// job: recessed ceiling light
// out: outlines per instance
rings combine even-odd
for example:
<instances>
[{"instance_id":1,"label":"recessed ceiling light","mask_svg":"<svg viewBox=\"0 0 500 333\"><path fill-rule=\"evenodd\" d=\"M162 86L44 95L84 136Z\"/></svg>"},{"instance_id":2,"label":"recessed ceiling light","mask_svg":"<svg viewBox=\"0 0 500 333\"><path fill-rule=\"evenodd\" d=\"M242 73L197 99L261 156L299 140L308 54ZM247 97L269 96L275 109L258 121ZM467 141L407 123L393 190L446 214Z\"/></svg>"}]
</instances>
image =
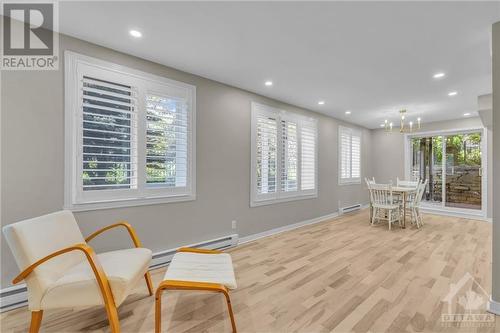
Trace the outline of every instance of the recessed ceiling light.
<instances>
[{"instance_id":1,"label":"recessed ceiling light","mask_svg":"<svg viewBox=\"0 0 500 333\"><path fill-rule=\"evenodd\" d=\"M449 92L448 95L449 96L454 96L458 94L458 92L456 91L451 91L453 92Z\"/></svg>"},{"instance_id":2,"label":"recessed ceiling light","mask_svg":"<svg viewBox=\"0 0 500 333\"><path fill-rule=\"evenodd\" d=\"M142 33L140 31L136 30L130 30L129 33L132 37L138 38L142 37Z\"/></svg>"},{"instance_id":3,"label":"recessed ceiling light","mask_svg":"<svg viewBox=\"0 0 500 333\"><path fill-rule=\"evenodd\" d=\"M272 86L273 84L273 82L268 80L268 81L265 82L265 86Z\"/></svg>"},{"instance_id":4,"label":"recessed ceiling light","mask_svg":"<svg viewBox=\"0 0 500 333\"><path fill-rule=\"evenodd\" d=\"M351 111L347 110L349 111L345 111L346 116L347 115L350 115L351 113Z\"/></svg>"},{"instance_id":5,"label":"recessed ceiling light","mask_svg":"<svg viewBox=\"0 0 500 333\"><path fill-rule=\"evenodd\" d=\"M434 74L433 77L434 78L436 79L445 77L445 73L441 72Z\"/></svg>"},{"instance_id":6,"label":"recessed ceiling light","mask_svg":"<svg viewBox=\"0 0 500 333\"><path fill-rule=\"evenodd\" d=\"M465 118L466 117L471 115L471 113L467 112L468 113L464 113Z\"/></svg>"},{"instance_id":7,"label":"recessed ceiling light","mask_svg":"<svg viewBox=\"0 0 500 333\"><path fill-rule=\"evenodd\" d=\"M385 124L380 124L380 127L385 127Z\"/></svg>"},{"instance_id":8,"label":"recessed ceiling light","mask_svg":"<svg viewBox=\"0 0 500 333\"><path fill-rule=\"evenodd\" d=\"M324 105L325 103L325 101L318 101L318 105Z\"/></svg>"}]
</instances>

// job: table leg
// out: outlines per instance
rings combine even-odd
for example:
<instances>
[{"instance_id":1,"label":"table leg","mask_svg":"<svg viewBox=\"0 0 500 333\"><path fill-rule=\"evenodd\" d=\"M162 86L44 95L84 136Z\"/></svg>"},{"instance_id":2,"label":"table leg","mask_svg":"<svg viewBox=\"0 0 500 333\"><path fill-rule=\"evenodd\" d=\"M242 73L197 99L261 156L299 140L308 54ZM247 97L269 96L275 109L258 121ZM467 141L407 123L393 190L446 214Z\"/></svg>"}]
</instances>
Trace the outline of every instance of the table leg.
<instances>
[{"instance_id":1,"label":"table leg","mask_svg":"<svg viewBox=\"0 0 500 333\"><path fill-rule=\"evenodd\" d=\"M403 224L402 228L405 229L406 227L406 192L403 192L402 196L403 200Z\"/></svg>"}]
</instances>

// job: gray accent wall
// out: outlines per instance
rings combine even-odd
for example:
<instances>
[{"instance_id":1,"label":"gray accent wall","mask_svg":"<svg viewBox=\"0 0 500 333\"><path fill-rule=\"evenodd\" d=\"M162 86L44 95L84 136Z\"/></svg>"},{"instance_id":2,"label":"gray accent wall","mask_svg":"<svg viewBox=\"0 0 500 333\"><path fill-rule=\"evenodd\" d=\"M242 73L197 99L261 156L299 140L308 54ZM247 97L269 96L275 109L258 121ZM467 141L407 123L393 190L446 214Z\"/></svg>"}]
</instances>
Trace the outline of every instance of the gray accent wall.
<instances>
[{"instance_id":1,"label":"gray accent wall","mask_svg":"<svg viewBox=\"0 0 500 333\"><path fill-rule=\"evenodd\" d=\"M1 225L5 225L62 209L64 196L64 70L63 51L69 50L197 86L196 201L81 212L75 214L83 234L87 235L99 228L119 220L127 220L135 227L144 245L155 252L234 233L242 237L333 213L341 206L369 202L365 185L338 186L338 124L353 126L362 129L362 177L370 176L372 131L246 91L66 36L60 35L61 62L59 71L5 71L1 73ZM250 208L250 135L251 115L250 104L254 101L317 118L319 133L319 194L317 198ZM93 241L92 245L99 251L128 247L132 244L123 230L114 230ZM10 281L19 271L5 242L1 244L1 289L10 286ZM237 230L231 230L231 220L237 220Z\"/></svg>"}]
</instances>

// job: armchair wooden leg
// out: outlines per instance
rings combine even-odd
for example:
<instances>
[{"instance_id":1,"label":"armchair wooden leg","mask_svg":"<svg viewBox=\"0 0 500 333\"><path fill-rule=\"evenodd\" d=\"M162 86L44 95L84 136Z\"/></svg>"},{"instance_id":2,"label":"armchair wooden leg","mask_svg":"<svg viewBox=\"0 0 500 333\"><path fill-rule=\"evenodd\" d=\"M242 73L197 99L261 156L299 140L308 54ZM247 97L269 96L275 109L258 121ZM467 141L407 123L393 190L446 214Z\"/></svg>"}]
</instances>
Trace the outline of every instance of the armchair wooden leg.
<instances>
[{"instance_id":1,"label":"armchair wooden leg","mask_svg":"<svg viewBox=\"0 0 500 333\"><path fill-rule=\"evenodd\" d=\"M144 276L146 281L147 286L149 293L150 296L154 295L153 294L153 285L152 281L149 270L148 272L146 272Z\"/></svg>"},{"instance_id":2,"label":"armchair wooden leg","mask_svg":"<svg viewBox=\"0 0 500 333\"><path fill-rule=\"evenodd\" d=\"M31 322L30 326L29 333L38 333L40 328L43 314L43 310L39 310L41 311L35 311L31 312Z\"/></svg>"},{"instance_id":3,"label":"armchair wooden leg","mask_svg":"<svg viewBox=\"0 0 500 333\"><path fill-rule=\"evenodd\" d=\"M118 314L117 309L115 305L114 300L109 300L111 301L105 302L105 306L111 331L111 333L120 333L120 327Z\"/></svg>"}]
</instances>

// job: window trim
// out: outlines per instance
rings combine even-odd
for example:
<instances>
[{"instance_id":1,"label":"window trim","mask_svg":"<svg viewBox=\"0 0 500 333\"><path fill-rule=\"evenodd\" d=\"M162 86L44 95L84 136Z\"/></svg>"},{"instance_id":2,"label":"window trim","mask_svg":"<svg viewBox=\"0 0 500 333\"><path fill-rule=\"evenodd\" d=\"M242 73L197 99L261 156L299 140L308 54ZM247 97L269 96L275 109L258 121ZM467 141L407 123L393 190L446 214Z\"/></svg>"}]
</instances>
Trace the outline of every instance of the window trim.
<instances>
[{"instance_id":1,"label":"window trim","mask_svg":"<svg viewBox=\"0 0 500 333\"><path fill-rule=\"evenodd\" d=\"M251 104L251 150L250 187L250 207L255 207L299 200L313 199L318 197L318 180L319 176L318 172L319 168L318 153L319 149L318 136L318 122L316 118L306 116L284 110L252 101ZM281 192L281 171L276 176L277 182L276 187L278 190L275 195L269 195L265 194L260 196L257 193L257 147L256 143L257 137L257 116L264 114L277 117L277 132L280 133L281 119L292 120L297 121L297 129L298 133L297 144L300 158L297 162L297 174L300 175L297 180L297 187L299 190L292 192ZM302 147L301 148L302 135L301 130L303 121L313 122L316 126L315 137L315 164L314 171L315 173L314 190L301 190L301 177ZM280 149L280 137L278 134L277 143L278 150L277 155L277 171L279 167L281 154Z\"/></svg>"},{"instance_id":2,"label":"window trim","mask_svg":"<svg viewBox=\"0 0 500 333\"><path fill-rule=\"evenodd\" d=\"M64 209L69 209L73 211L82 211L146 205L196 200L196 86L152 74L103 60L83 55L70 51L65 51L64 90L65 101L64 140ZM176 193L175 188L167 194L154 194L155 191L145 190L143 193L139 192L137 196L124 198L115 197L100 199L94 199L83 202L77 200L77 194L81 192L79 188L77 179L79 167L78 150L79 113L74 111L79 108L79 93L78 72L79 64L114 72L118 74L130 76L133 81L138 79L147 81L153 85L162 85L187 91L191 108L190 113L190 139L188 147L190 183L186 192ZM139 94L139 100L153 89L147 88ZM137 105L138 113L145 114L144 104ZM138 157L145 156L145 151L138 150ZM138 131L145 131L142 125L138 124Z\"/></svg>"},{"instance_id":3,"label":"window trim","mask_svg":"<svg viewBox=\"0 0 500 333\"><path fill-rule=\"evenodd\" d=\"M361 130L345 126L339 125L338 134L338 183L340 186L349 185L357 185L361 184L362 174L362 144L363 138ZM347 178L342 178L342 134L344 130L350 133L351 139L350 154L351 152L350 162L351 168L350 173L351 177ZM352 178L352 138L353 134L359 136L360 140L360 155L359 157L360 161L359 170L360 178Z\"/></svg>"}]
</instances>

